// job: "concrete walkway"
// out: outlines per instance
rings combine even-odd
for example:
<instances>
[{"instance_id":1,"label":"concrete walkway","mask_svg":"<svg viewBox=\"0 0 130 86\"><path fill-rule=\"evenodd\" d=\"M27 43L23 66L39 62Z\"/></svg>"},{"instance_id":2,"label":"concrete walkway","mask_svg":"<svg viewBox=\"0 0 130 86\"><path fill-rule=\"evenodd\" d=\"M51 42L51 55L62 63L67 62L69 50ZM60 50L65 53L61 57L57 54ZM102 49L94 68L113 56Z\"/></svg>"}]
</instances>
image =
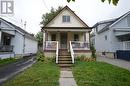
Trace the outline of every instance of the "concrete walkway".
<instances>
[{"instance_id":1,"label":"concrete walkway","mask_svg":"<svg viewBox=\"0 0 130 86\"><path fill-rule=\"evenodd\" d=\"M118 59L114 59L103 57L97 57L97 61L101 61L114 65L125 69L130 70L130 62L124 60Z\"/></svg>"},{"instance_id":2,"label":"concrete walkway","mask_svg":"<svg viewBox=\"0 0 130 86\"><path fill-rule=\"evenodd\" d=\"M76 82L73 77L72 71L66 70L61 70L60 75L59 83L60 85L58 86L77 86Z\"/></svg>"}]
</instances>

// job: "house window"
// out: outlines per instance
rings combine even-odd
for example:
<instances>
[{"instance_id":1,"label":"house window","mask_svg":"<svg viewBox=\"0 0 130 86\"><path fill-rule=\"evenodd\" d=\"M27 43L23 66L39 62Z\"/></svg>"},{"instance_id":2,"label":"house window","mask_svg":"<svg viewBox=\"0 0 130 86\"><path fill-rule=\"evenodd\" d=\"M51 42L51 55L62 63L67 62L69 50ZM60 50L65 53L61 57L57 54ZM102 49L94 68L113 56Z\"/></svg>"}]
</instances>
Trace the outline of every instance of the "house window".
<instances>
[{"instance_id":1,"label":"house window","mask_svg":"<svg viewBox=\"0 0 130 86\"><path fill-rule=\"evenodd\" d=\"M62 22L70 22L70 16L64 15L62 17Z\"/></svg>"},{"instance_id":2,"label":"house window","mask_svg":"<svg viewBox=\"0 0 130 86\"><path fill-rule=\"evenodd\" d=\"M78 34L74 34L74 41L79 41L79 35Z\"/></svg>"},{"instance_id":3,"label":"house window","mask_svg":"<svg viewBox=\"0 0 130 86\"><path fill-rule=\"evenodd\" d=\"M51 37L51 41L56 41L56 34L52 34Z\"/></svg>"},{"instance_id":4,"label":"house window","mask_svg":"<svg viewBox=\"0 0 130 86\"><path fill-rule=\"evenodd\" d=\"M107 40L107 35L105 35L105 40Z\"/></svg>"},{"instance_id":5,"label":"house window","mask_svg":"<svg viewBox=\"0 0 130 86\"><path fill-rule=\"evenodd\" d=\"M3 41L3 45L10 45L11 41L11 37L9 36L4 36L3 39L4 37Z\"/></svg>"}]
</instances>

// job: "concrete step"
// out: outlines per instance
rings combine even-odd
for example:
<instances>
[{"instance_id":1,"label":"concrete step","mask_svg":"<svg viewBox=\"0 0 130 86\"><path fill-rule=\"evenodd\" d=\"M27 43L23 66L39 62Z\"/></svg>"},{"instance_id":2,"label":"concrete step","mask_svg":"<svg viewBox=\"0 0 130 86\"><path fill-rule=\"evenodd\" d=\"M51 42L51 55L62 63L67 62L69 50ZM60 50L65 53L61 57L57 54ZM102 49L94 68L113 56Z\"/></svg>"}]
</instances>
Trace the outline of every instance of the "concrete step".
<instances>
[{"instance_id":1,"label":"concrete step","mask_svg":"<svg viewBox=\"0 0 130 86\"><path fill-rule=\"evenodd\" d=\"M59 53L59 55L70 55L70 53Z\"/></svg>"},{"instance_id":2,"label":"concrete step","mask_svg":"<svg viewBox=\"0 0 130 86\"><path fill-rule=\"evenodd\" d=\"M62 58L71 58L71 56L69 55L60 55L57 57Z\"/></svg>"},{"instance_id":3,"label":"concrete step","mask_svg":"<svg viewBox=\"0 0 130 86\"><path fill-rule=\"evenodd\" d=\"M61 60L57 63L62 64L67 63L68 64L72 64L72 61L70 60L66 61L68 60Z\"/></svg>"},{"instance_id":4,"label":"concrete step","mask_svg":"<svg viewBox=\"0 0 130 86\"><path fill-rule=\"evenodd\" d=\"M58 58L59 61L69 61L67 60L71 61L73 59L69 58Z\"/></svg>"},{"instance_id":5,"label":"concrete step","mask_svg":"<svg viewBox=\"0 0 130 86\"><path fill-rule=\"evenodd\" d=\"M72 67L72 64L57 64L61 67Z\"/></svg>"}]
</instances>

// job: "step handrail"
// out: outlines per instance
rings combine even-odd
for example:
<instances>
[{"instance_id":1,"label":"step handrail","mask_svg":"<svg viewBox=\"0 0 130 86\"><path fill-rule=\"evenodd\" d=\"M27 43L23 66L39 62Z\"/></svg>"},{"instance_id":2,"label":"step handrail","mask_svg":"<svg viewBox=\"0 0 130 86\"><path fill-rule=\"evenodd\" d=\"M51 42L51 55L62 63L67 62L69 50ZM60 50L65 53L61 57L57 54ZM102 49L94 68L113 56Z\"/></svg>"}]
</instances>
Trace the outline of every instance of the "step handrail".
<instances>
[{"instance_id":1,"label":"step handrail","mask_svg":"<svg viewBox=\"0 0 130 86\"><path fill-rule=\"evenodd\" d=\"M74 62L74 53L71 42L70 40L70 50L72 61L73 64Z\"/></svg>"},{"instance_id":2,"label":"step handrail","mask_svg":"<svg viewBox=\"0 0 130 86\"><path fill-rule=\"evenodd\" d=\"M59 50L58 46L58 42L57 40L56 52L56 63L58 63L58 54Z\"/></svg>"}]
</instances>

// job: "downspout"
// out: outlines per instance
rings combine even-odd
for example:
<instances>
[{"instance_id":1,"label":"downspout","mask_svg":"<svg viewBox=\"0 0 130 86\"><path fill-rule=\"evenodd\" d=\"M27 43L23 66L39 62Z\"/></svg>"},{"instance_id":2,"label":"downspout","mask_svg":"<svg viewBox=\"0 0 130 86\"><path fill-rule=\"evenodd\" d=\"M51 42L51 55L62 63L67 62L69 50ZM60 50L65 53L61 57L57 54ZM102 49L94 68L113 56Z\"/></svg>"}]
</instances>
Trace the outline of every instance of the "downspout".
<instances>
[{"instance_id":1,"label":"downspout","mask_svg":"<svg viewBox=\"0 0 130 86\"><path fill-rule=\"evenodd\" d=\"M2 33L0 28L0 45L1 45Z\"/></svg>"},{"instance_id":2,"label":"downspout","mask_svg":"<svg viewBox=\"0 0 130 86\"><path fill-rule=\"evenodd\" d=\"M25 52L25 33L23 36L23 55L21 56L24 56Z\"/></svg>"}]
</instances>

